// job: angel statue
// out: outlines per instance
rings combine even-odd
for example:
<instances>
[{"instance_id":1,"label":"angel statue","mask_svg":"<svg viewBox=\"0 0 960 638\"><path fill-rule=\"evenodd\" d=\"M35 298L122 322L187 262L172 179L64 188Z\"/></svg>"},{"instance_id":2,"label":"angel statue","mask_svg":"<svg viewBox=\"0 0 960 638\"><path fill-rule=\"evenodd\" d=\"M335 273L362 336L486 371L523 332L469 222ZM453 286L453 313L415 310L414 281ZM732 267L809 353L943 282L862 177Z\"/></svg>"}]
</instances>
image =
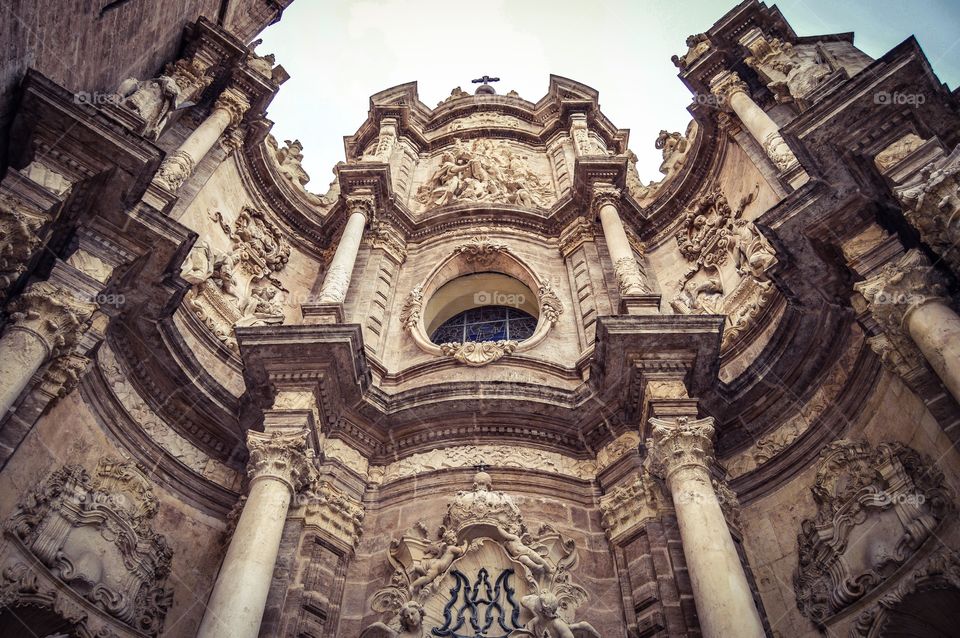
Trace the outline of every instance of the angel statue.
<instances>
[{"instance_id":1,"label":"angel statue","mask_svg":"<svg viewBox=\"0 0 960 638\"><path fill-rule=\"evenodd\" d=\"M543 593L524 596L521 600L521 605L527 609L534 617L527 622L523 629L515 630L509 634L510 638L601 638L600 634L587 622L567 623L559 614L560 601L554 593L548 591Z\"/></svg>"},{"instance_id":2,"label":"angel statue","mask_svg":"<svg viewBox=\"0 0 960 638\"><path fill-rule=\"evenodd\" d=\"M360 634L360 638L423 638L424 632L423 624L424 614L422 606L414 601L409 601L402 606L398 614L400 628L399 632L380 622L372 624Z\"/></svg>"},{"instance_id":3,"label":"angel statue","mask_svg":"<svg viewBox=\"0 0 960 638\"><path fill-rule=\"evenodd\" d=\"M410 592L415 595L422 589L434 581L448 570L455 560L466 553L468 542L464 541L460 546L456 545L457 539L456 534L451 530L447 530L443 535L440 541L436 542L431 548L427 550L427 554L430 558L414 568L410 575L418 577L411 583Z\"/></svg>"}]
</instances>

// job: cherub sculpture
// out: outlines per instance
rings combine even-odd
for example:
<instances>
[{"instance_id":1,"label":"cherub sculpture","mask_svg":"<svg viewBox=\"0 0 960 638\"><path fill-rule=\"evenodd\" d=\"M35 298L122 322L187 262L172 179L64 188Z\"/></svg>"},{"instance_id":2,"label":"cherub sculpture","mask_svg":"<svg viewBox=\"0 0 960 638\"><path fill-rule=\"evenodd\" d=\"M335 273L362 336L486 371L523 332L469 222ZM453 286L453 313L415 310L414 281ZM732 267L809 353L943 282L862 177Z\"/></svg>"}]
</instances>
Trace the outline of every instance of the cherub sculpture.
<instances>
[{"instance_id":1,"label":"cherub sculpture","mask_svg":"<svg viewBox=\"0 0 960 638\"><path fill-rule=\"evenodd\" d=\"M402 606L398 614L400 627L399 632L384 624L379 622L372 624L361 633L360 638L422 638L424 634L423 623L424 613L422 606L414 601L409 601Z\"/></svg>"},{"instance_id":2,"label":"cherub sculpture","mask_svg":"<svg viewBox=\"0 0 960 638\"><path fill-rule=\"evenodd\" d=\"M587 622L567 623L559 614L560 603L556 595L551 592L545 592L526 596L521 599L521 605L533 614L533 618L527 622L523 629L512 631L509 638L601 638L600 634Z\"/></svg>"},{"instance_id":3,"label":"cherub sculpture","mask_svg":"<svg viewBox=\"0 0 960 638\"><path fill-rule=\"evenodd\" d=\"M464 541L461 545L457 545L457 536L452 530L447 530L442 536L441 540L437 541L427 552L429 559L425 560L411 570L411 576L417 577L410 585L411 594L415 595L447 571L456 559L462 556L466 553L468 542Z\"/></svg>"}]
</instances>

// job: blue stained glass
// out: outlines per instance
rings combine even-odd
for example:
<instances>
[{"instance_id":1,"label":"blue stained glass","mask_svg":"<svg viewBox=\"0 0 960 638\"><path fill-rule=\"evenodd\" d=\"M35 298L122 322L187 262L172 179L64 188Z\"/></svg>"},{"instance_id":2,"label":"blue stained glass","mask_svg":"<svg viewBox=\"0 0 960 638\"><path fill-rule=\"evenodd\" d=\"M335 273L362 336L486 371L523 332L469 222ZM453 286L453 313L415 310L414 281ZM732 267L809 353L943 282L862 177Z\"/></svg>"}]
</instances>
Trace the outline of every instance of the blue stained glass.
<instances>
[{"instance_id":1,"label":"blue stained glass","mask_svg":"<svg viewBox=\"0 0 960 638\"><path fill-rule=\"evenodd\" d=\"M462 312L446 321L433 332L430 339L437 344L447 343L478 342L508 340L520 341L530 337L536 329L537 319L526 312L517 308L501 306L484 306Z\"/></svg>"}]
</instances>

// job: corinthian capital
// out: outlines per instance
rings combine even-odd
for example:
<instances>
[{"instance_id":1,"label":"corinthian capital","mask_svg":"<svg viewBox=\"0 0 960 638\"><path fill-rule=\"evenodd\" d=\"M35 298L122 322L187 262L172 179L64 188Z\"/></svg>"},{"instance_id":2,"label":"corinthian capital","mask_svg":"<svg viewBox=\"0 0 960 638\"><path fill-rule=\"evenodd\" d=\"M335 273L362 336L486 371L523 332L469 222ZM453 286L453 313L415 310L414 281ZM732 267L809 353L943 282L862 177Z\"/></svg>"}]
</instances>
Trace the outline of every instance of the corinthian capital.
<instances>
[{"instance_id":1,"label":"corinthian capital","mask_svg":"<svg viewBox=\"0 0 960 638\"><path fill-rule=\"evenodd\" d=\"M886 331L897 333L903 332L903 323L912 311L930 301L940 299L946 288L943 278L935 271L927 258L918 249L912 249L895 262L889 263L877 274L853 286L869 302L871 313Z\"/></svg>"},{"instance_id":2,"label":"corinthian capital","mask_svg":"<svg viewBox=\"0 0 960 638\"><path fill-rule=\"evenodd\" d=\"M296 494L313 480L315 472L307 442L308 431L304 428L297 430L281 430L265 433L248 431L247 446L250 454L247 469L250 480L269 478L283 482Z\"/></svg>"},{"instance_id":3,"label":"corinthian capital","mask_svg":"<svg viewBox=\"0 0 960 638\"><path fill-rule=\"evenodd\" d=\"M739 92L748 93L748 88L745 82L741 79L737 73L730 71L724 71L713 77L710 83L710 89L713 94L721 99L724 106L728 103L733 94Z\"/></svg>"},{"instance_id":4,"label":"corinthian capital","mask_svg":"<svg viewBox=\"0 0 960 638\"><path fill-rule=\"evenodd\" d=\"M17 329L31 332L42 340L52 356L58 356L63 350L76 344L89 325L90 320L97 307L95 303L48 281L32 283L25 291L9 305L10 329Z\"/></svg>"},{"instance_id":5,"label":"corinthian capital","mask_svg":"<svg viewBox=\"0 0 960 638\"><path fill-rule=\"evenodd\" d=\"M358 191L345 196L346 210L348 215L358 213L364 216L366 222L372 222L375 211L375 205L376 201L374 196L371 192Z\"/></svg>"},{"instance_id":6,"label":"corinthian capital","mask_svg":"<svg viewBox=\"0 0 960 638\"><path fill-rule=\"evenodd\" d=\"M251 106L248 97L240 90L234 87L228 87L219 96L214 104L214 110L224 110L229 114L230 120L230 126L237 126L240 122L246 112Z\"/></svg>"},{"instance_id":7,"label":"corinthian capital","mask_svg":"<svg viewBox=\"0 0 960 638\"><path fill-rule=\"evenodd\" d=\"M652 426L652 436L647 441L651 472L668 480L677 470L688 467L696 467L706 469L713 460L713 451L714 419L710 417L696 420L681 416L669 419L651 418L649 422Z\"/></svg>"},{"instance_id":8,"label":"corinthian capital","mask_svg":"<svg viewBox=\"0 0 960 638\"><path fill-rule=\"evenodd\" d=\"M592 191L591 210L594 216L598 216L602 207L609 204L615 206L618 210L622 195L622 190L611 184L605 183L598 183L593 185Z\"/></svg>"}]
</instances>

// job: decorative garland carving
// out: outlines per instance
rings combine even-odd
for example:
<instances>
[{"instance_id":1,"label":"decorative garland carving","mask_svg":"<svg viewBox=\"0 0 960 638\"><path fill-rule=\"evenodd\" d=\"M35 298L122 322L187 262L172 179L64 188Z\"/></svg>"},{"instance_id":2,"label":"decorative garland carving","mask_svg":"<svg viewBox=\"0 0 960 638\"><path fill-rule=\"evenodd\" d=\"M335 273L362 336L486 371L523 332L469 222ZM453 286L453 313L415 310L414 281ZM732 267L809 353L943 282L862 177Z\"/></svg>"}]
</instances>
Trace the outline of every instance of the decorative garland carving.
<instances>
[{"instance_id":1,"label":"decorative garland carving","mask_svg":"<svg viewBox=\"0 0 960 638\"><path fill-rule=\"evenodd\" d=\"M954 508L942 474L930 461L910 448L899 443L883 443L874 447L865 442L842 440L829 445L821 455L812 492L818 508L816 518L803 520L798 538L798 566L794 580L798 607L803 614L819 625L875 588L916 552Z\"/></svg>"},{"instance_id":2,"label":"decorative garland carving","mask_svg":"<svg viewBox=\"0 0 960 638\"><path fill-rule=\"evenodd\" d=\"M519 344L513 340L498 340L498 341L454 343L445 343L439 345L442 353L460 362L472 367L478 367L492 363L514 352Z\"/></svg>"},{"instance_id":3,"label":"decorative garland carving","mask_svg":"<svg viewBox=\"0 0 960 638\"><path fill-rule=\"evenodd\" d=\"M600 636L589 624L572 622L573 612L587 600L587 591L572 583L570 573L578 563L575 544L545 524L534 534L527 529L519 508L510 495L492 489L490 475L478 471L472 490L457 492L433 541L423 524L390 543L389 561L395 570L390 584L373 594L371 605L375 611L391 613L394 627L377 622L361 632L361 638L377 638L391 636L422 636L431 628L431 635L458 638L468 635L555 638ZM484 586L499 600L486 613L464 617L463 610L471 604L470 593L475 585L480 592ZM500 627L495 629L489 616L499 607ZM469 634L460 633L466 622L472 626ZM474 600L473 604L490 605L489 596L482 601ZM438 597L446 600L441 611L436 603ZM520 593L519 606L513 596ZM521 612L528 618L522 625Z\"/></svg>"},{"instance_id":4,"label":"decorative garland carving","mask_svg":"<svg viewBox=\"0 0 960 638\"><path fill-rule=\"evenodd\" d=\"M4 528L12 542L6 544L7 566L3 569L0 596L5 604L24 603L35 590L23 585L38 578L24 562L18 562L11 554L28 553L50 570L49 579L55 588L68 588L90 605L90 611L115 619L134 630L153 636L162 633L164 618L172 602L172 591L164 587L173 555L163 536L153 532L152 521L160 507L148 479L133 463L103 458L92 477L79 465L67 465L54 472L22 499ZM73 615L76 623L88 614L79 608ZM54 602L62 598L54 594Z\"/></svg>"}]
</instances>

